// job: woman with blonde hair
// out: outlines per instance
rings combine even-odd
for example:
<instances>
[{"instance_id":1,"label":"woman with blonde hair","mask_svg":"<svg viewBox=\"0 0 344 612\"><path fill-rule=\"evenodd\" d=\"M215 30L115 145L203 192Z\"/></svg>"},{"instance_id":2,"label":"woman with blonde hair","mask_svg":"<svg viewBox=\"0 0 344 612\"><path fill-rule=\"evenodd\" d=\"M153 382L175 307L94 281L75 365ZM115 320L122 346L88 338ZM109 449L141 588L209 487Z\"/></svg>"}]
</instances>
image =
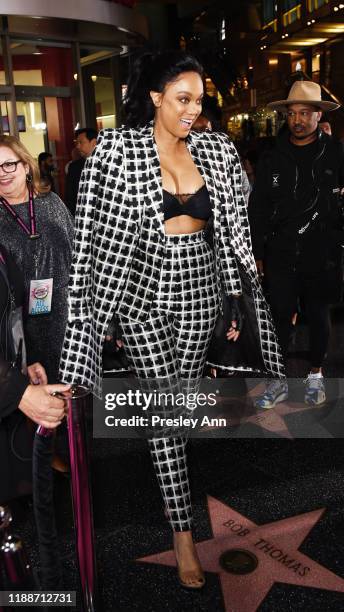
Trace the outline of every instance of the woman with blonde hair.
<instances>
[{"instance_id":1,"label":"woman with blonde hair","mask_svg":"<svg viewBox=\"0 0 344 612\"><path fill-rule=\"evenodd\" d=\"M27 358L29 363L39 362L44 365L49 382L57 383L59 358L67 319L67 287L71 253L71 244L73 232L72 218L65 205L55 193L49 192L41 186L38 165L22 143L14 137L2 135L0 139L0 223L1 243L13 257L24 274L25 297L23 317L27 343ZM41 381L38 374L37 382L47 382Z\"/></svg>"}]
</instances>

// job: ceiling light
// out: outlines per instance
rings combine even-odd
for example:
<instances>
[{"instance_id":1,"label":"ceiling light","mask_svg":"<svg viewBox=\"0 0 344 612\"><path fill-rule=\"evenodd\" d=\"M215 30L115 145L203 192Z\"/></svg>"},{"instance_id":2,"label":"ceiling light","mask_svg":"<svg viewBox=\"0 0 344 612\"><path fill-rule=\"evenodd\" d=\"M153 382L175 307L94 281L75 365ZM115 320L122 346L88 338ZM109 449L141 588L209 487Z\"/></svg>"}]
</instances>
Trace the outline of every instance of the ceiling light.
<instances>
[{"instance_id":1,"label":"ceiling light","mask_svg":"<svg viewBox=\"0 0 344 612\"><path fill-rule=\"evenodd\" d=\"M335 6L333 10L335 11L333 12L337 12L339 10L338 6Z\"/></svg>"},{"instance_id":2,"label":"ceiling light","mask_svg":"<svg viewBox=\"0 0 344 612\"><path fill-rule=\"evenodd\" d=\"M312 19L311 22L313 25L315 23L315 19Z\"/></svg>"},{"instance_id":3,"label":"ceiling light","mask_svg":"<svg viewBox=\"0 0 344 612\"><path fill-rule=\"evenodd\" d=\"M97 81L97 75L92 75L91 78L92 81L95 82Z\"/></svg>"},{"instance_id":4,"label":"ceiling light","mask_svg":"<svg viewBox=\"0 0 344 612\"><path fill-rule=\"evenodd\" d=\"M78 75L76 72L73 76L74 80L77 80L78 79Z\"/></svg>"},{"instance_id":5,"label":"ceiling light","mask_svg":"<svg viewBox=\"0 0 344 612\"><path fill-rule=\"evenodd\" d=\"M339 9L343 9L344 8L344 4L339 4Z\"/></svg>"},{"instance_id":6,"label":"ceiling light","mask_svg":"<svg viewBox=\"0 0 344 612\"><path fill-rule=\"evenodd\" d=\"M308 21L307 24L307 26L310 26L311 25L311 21Z\"/></svg>"}]
</instances>

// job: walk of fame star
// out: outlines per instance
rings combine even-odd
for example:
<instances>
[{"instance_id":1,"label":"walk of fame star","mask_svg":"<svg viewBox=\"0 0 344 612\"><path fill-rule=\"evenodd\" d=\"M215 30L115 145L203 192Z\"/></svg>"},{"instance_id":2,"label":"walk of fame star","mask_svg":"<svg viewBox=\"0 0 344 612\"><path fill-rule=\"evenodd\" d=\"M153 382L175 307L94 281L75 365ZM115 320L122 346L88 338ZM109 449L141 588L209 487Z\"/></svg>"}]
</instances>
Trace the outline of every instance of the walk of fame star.
<instances>
[{"instance_id":1,"label":"walk of fame star","mask_svg":"<svg viewBox=\"0 0 344 612\"><path fill-rule=\"evenodd\" d=\"M247 396L234 398L226 397L219 397L216 404L221 408L221 412L216 414L217 419L226 419L227 427L236 429L236 437L240 437L240 427L247 425L254 425L260 430L267 432L283 438L295 439L295 437L303 437L308 434L312 437L334 437L331 433L327 431L322 422L322 414L319 407L310 406L300 401L285 401L278 404L273 409L256 409L251 402L265 390L265 383L257 383L247 394ZM289 428L291 421L289 420L292 415L302 413L309 414L309 430L307 426L299 431L295 426L292 434ZM202 428L202 432L218 429L221 438L220 428L217 426L208 426ZM242 437L247 437L247 430L243 429ZM340 416L337 421L341 423L344 419Z\"/></svg>"},{"instance_id":2,"label":"walk of fame star","mask_svg":"<svg viewBox=\"0 0 344 612\"><path fill-rule=\"evenodd\" d=\"M338 576L299 551L300 546L314 526L325 512L324 508L262 525L257 525L227 505L208 495L208 509L214 538L195 544L203 569L207 572L217 573L221 583L225 612L255 612L276 582L335 591L344 593L344 579ZM251 572L243 575L228 573L219 562L224 552L232 549L238 549L248 552L250 557L255 556L258 562L257 567L253 567ZM173 549L141 558L136 561L172 566L176 566Z\"/></svg>"}]
</instances>

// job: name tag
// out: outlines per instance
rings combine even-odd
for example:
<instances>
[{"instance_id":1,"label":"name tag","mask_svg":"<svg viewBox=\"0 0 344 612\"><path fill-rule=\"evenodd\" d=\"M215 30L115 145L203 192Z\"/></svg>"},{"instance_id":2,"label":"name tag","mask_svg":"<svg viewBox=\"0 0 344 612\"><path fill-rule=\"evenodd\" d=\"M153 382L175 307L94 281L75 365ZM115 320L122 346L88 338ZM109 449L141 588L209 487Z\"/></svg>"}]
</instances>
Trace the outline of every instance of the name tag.
<instances>
[{"instance_id":1,"label":"name tag","mask_svg":"<svg viewBox=\"0 0 344 612\"><path fill-rule=\"evenodd\" d=\"M49 314L51 311L52 298L53 286L53 278L45 279L31 280L30 283L29 311L28 312L29 315L34 315Z\"/></svg>"}]
</instances>

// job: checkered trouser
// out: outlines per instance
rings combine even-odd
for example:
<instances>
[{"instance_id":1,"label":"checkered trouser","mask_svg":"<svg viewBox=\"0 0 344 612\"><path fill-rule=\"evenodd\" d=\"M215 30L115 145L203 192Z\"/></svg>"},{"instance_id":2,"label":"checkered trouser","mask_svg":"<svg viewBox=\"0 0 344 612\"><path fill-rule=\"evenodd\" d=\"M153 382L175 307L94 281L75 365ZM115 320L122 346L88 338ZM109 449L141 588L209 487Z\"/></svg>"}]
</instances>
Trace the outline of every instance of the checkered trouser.
<instances>
[{"instance_id":1,"label":"checkered trouser","mask_svg":"<svg viewBox=\"0 0 344 612\"><path fill-rule=\"evenodd\" d=\"M125 350L132 370L140 378L181 379L188 387L197 388L203 371L208 348L218 312L218 293L216 285L213 253L203 237L203 232L197 232L192 235L166 235L166 255L164 260L156 299L152 306L148 320L143 325L123 318L120 319ZM188 531L191 527L191 503L185 451L186 443L186 435L178 437L156 437L149 440L149 444L154 466L172 528L176 531Z\"/></svg>"}]
</instances>

